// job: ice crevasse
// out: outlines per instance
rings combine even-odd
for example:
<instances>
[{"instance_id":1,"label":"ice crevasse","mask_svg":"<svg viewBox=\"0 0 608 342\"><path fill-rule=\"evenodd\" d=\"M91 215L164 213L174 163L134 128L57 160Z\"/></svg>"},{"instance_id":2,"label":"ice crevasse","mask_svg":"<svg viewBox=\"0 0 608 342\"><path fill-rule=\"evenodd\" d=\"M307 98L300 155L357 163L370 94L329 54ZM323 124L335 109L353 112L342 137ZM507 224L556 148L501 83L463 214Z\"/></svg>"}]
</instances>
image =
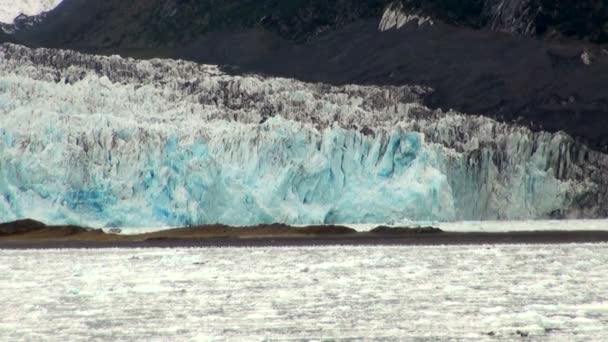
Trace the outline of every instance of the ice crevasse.
<instances>
[{"instance_id":1,"label":"ice crevasse","mask_svg":"<svg viewBox=\"0 0 608 342\"><path fill-rule=\"evenodd\" d=\"M216 67L172 60L136 61L122 58L85 55L69 51L31 49L7 44L0 46L0 221L29 217L52 223L65 223L107 227L136 226L179 226L212 223L239 225L279 222L295 224L347 223L397 223L407 221L443 221L465 219L522 219L556 217L598 217L606 215L608 157L587 148L563 133L532 132L520 126L496 122L488 118L429 109L420 104L420 98L428 89L420 87L334 86L252 75L230 77Z\"/></svg>"}]
</instances>

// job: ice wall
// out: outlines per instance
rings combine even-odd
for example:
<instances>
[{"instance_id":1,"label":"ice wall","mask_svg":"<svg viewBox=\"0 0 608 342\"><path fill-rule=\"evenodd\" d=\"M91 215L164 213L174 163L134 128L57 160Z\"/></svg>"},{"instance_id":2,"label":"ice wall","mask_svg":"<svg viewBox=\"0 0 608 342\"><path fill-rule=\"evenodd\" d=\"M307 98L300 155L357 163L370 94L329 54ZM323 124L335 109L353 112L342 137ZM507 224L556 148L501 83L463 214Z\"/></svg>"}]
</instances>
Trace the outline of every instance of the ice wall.
<instances>
[{"instance_id":1,"label":"ice wall","mask_svg":"<svg viewBox=\"0 0 608 342\"><path fill-rule=\"evenodd\" d=\"M534 133L523 127L499 123L484 117L432 111L420 104L419 97L429 89L410 87L334 86L304 83L288 79L225 75L215 67L171 60L135 61L113 57L89 56L67 51L31 50L13 45L0 46L0 221L29 217L52 223L71 223L98 226L176 226L207 223L246 224L281 222L301 224L324 223L381 223L413 220L510 219L557 217L597 217L606 215L606 156L590 150L564 134Z\"/></svg>"}]
</instances>

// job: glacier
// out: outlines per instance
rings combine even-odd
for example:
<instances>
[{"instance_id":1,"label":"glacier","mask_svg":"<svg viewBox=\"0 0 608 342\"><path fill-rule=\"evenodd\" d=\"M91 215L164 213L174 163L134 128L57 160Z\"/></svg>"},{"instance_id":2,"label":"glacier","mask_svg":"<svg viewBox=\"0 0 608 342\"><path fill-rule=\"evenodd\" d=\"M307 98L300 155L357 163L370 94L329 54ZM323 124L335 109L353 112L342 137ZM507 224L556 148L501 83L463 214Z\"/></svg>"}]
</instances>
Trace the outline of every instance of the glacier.
<instances>
[{"instance_id":1,"label":"glacier","mask_svg":"<svg viewBox=\"0 0 608 342\"><path fill-rule=\"evenodd\" d=\"M102 227L166 227L216 223L243 225L263 223L318 224L389 223L420 221L484 220L560 218L592 218L608 216L608 156L592 150L564 133L534 132L525 127L452 111L432 110L421 104L422 95L433 90L418 86L337 86L255 75L228 75L216 66L203 65L177 60L139 60L89 55L64 50L32 49L6 43L0 46L0 222L28 217L54 224L75 224Z\"/></svg>"}]
</instances>

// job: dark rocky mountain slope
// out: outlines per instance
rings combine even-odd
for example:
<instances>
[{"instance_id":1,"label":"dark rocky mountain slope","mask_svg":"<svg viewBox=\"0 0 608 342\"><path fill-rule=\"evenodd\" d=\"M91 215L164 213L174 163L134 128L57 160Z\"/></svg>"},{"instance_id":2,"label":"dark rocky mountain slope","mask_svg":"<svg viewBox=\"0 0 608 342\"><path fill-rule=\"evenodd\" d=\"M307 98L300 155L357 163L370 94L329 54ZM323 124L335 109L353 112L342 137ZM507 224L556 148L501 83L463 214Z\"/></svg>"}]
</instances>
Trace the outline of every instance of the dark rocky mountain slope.
<instances>
[{"instance_id":1,"label":"dark rocky mountain slope","mask_svg":"<svg viewBox=\"0 0 608 342\"><path fill-rule=\"evenodd\" d=\"M12 40L26 45L74 49L87 52L138 57L170 57L223 65L234 72L254 72L328 83L393 84L421 84L435 89L425 100L430 107L452 108L472 114L482 114L507 121L518 121L535 129L564 130L598 150L608 152L608 53L606 43L608 38L607 5L605 0L564 1L560 0L402 0L398 1L380 0L204 0L138 0L128 1L106 0L65 0L59 7L37 19L21 18L14 27L4 27L11 35L0 35L0 41ZM381 21L390 23L380 31ZM18 25L27 21L36 25Z\"/></svg>"},{"instance_id":2,"label":"dark rocky mountain slope","mask_svg":"<svg viewBox=\"0 0 608 342\"><path fill-rule=\"evenodd\" d=\"M68 45L96 47L144 47L186 44L207 33L215 31L254 28L262 28L289 40L305 41L358 20L380 17L386 8L400 9L408 13L428 16L451 24L479 29L486 28L493 30L531 36L569 37L599 43L608 43L608 3L604 0L583 0L574 2L561 0L327 0L204 0L135 0L131 1L103 0L65 0L58 8L42 16L42 23L33 29L29 28L31 20L26 17L17 18L16 27L26 28L23 36L34 42L46 45Z\"/></svg>"}]
</instances>

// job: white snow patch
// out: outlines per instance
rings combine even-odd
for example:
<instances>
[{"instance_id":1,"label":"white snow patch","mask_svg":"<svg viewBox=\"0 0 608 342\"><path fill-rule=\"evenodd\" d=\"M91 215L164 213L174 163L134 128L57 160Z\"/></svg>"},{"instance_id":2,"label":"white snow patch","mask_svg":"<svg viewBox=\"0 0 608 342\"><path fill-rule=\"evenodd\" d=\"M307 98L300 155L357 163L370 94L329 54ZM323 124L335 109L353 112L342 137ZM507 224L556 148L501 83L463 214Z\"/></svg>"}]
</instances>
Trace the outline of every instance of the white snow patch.
<instances>
[{"instance_id":1,"label":"white snow patch","mask_svg":"<svg viewBox=\"0 0 608 342\"><path fill-rule=\"evenodd\" d=\"M61 3L62 0L0 0L0 23L13 23L13 20L18 16L22 14L30 16L37 15L43 12L49 11Z\"/></svg>"},{"instance_id":2,"label":"white snow patch","mask_svg":"<svg viewBox=\"0 0 608 342\"><path fill-rule=\"evenodd\" d=\"M593 59L592 55L589 51L585 50L581 55L581 59L582 63L588 66L592 64L592 59Z\"/></svg>"}]
</instances>

